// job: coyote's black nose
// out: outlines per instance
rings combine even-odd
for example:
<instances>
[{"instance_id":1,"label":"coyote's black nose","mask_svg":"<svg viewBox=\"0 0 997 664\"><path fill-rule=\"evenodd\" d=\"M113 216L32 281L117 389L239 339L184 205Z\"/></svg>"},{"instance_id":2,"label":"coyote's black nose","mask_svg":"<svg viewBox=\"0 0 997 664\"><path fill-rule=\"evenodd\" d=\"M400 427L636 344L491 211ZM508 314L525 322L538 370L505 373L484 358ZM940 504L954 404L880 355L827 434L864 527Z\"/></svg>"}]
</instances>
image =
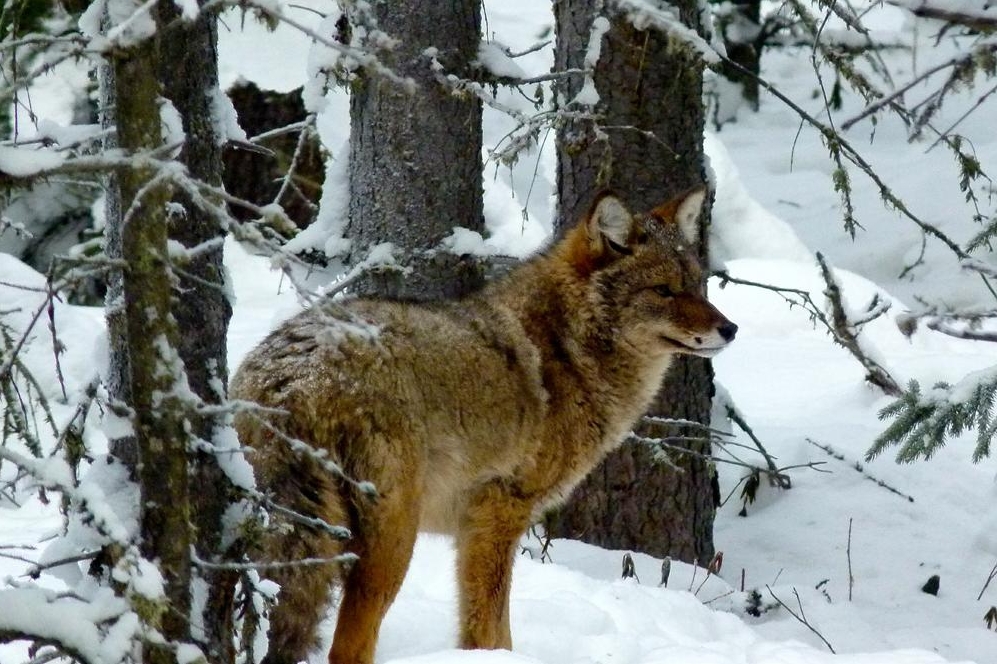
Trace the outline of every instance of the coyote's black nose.
<instances>
[{"instance_id":1,"label":"coyote's black nose","mask_svg":"<svg viewBox=\"0 0 997 664\"><path fill-rule=\"evenodd\" d=\"M722 325L719 329L719 334L728 342L733 340L738 329L738 326L732 322L728 321Z\"/></svg>"}]
</instances>

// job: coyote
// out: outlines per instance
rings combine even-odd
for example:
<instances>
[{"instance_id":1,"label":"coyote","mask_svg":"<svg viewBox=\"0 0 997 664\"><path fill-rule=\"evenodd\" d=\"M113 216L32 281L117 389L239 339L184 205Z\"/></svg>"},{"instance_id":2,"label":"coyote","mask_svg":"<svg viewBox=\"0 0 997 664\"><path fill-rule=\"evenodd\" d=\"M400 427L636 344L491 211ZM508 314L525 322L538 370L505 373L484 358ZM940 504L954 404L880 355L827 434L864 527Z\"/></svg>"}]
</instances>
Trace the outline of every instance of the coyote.
<instances>
[{"instance_id":1,"label":"coyote","mask_svg":"<svg viewBox=\"0 0 997 664\"><path fill-rule=\"evenodd\" d=\"M258 555L265 560L293 561L349 555L350 565L310 564L277 567L270 577L282 587L271 616L268 664L295 663L315 646L315 630L336 586L343 590L329 661L333 664L372 664L380 625L406 574L418 530L456 537L461 648L510 648L509 595L515 545L543 510L559 502L624 437L648 405L676 353L713 357L733 339L737 328L706 300L695 249L705 190L699 189L635 216L612 194L599 195L585 218L557 243L474 295L455 301L422 304L368 299L322 302L286 321L249 354L232 381L232 396L262 406L239 414L235 423L243 443L250 447L258 483L275 503ZM323 524L344 524L352 535L345 540Z\"/></svg>"}]
</instances>

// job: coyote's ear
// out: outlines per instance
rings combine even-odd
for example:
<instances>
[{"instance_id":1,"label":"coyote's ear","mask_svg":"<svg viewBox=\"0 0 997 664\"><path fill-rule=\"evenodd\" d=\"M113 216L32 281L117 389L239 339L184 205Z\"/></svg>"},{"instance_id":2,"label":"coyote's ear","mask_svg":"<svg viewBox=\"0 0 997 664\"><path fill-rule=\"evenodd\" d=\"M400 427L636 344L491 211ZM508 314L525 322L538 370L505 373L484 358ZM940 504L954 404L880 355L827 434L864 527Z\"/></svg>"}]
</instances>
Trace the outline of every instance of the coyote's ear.
<instances>
[{"instance_id":1,"label":"coyote's ear","mask_svg":"<svg viewBox=\"0 0 997 664\"><path fill-rule=\"evenodd\" d=\"M600 197L594 205L588 219L587 230L593 253L598 255L604 253L606 246L616 252L627 254L632 252L628 246L633 223L633 216L625 206L613 195L607 194Z\"/></svg>"},{"instance_id":2,"label":"coyote's ear","mask_svg":"<svg viewBox=\"0 0 997 664\"><path fill-rule=\"evenodd\" d=\"M684 239L691 244L696 244L699 239L699 219L706 193L705 187L698 187L657 207L652 211L653 215L667 222L674 222L678 227Z\"/></svg>"}]
</instances>

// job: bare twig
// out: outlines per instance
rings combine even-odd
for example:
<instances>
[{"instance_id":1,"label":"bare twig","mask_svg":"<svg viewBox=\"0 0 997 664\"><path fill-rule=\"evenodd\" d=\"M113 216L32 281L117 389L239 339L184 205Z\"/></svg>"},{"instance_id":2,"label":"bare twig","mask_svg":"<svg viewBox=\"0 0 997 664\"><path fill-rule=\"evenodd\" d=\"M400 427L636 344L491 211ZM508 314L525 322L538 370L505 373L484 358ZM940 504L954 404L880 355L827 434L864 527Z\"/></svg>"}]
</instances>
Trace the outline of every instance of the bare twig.
<instances>
[{"instance_id":1,"label":"bare twig","mask_svg":"<svg viewBox=\"0 0 997 664\"><path fill-rule=\"evenodd\" d=\"M61 390L63 402L68 401L65 379L62 369L62 365L60 357L65 348L59 339L56 327L55 316L55 301L59 296L53 289L53 275L54 265L50 268L47 277L47 282L48 289L46 307L49 328L54 358L54 365L58 382Z\"/></svg>"},{"instance_id":2,"label":"bare twig","mask_svg":"<svg viewBox=\"0 0 997 664\"><path fill-rule=\"evenodd\" d=\"M772 291L778 294L792 306L802 306L809 314L812 321L819 322L829 333L836 342L848 351L867 371L866 379L887 393L896 396L902 392L888 371L872 359L862 349L854 331L855 323L848 319L841 302L840 288L834 281L826 262L821 255L817 253L817 261L821 269L826 286L825 293L832 307L831 318L814 301L809 292L801 289L772 285L734 277L722 270L714 274L721 279L721 284L731 283L759 288ZM871 320L867 317L862 322Z\"/></svg>"},{"instance_id":3,"label":"bare twig","mask_svg":"<svg viewBox=\"0 0 997 664\"><path fill-rule=\"evenodd\" d=\"M773 458L767 451L761 442L739 412L728 403L725 407L728 417L744 431L748 435L764 458L769 470L767 474L771 485L786 489L790 489L792 485L789 476L782 472L776 465Z\"/></svg>"},{"instance_id":4,"label":"bare twig","mask_svg":"<svg viewBox=\"0 0 997 664\"><path fill-rule=\"evenodd\" d=\"M698 596L698 594L711 576L719 574L720 568L722 567L723 557L723 552L718 550L706 568L707 574L701 583L697 587L693 594Z\"/></svg>"},{"instance_id":5,"label":"bare twig","mask_svg":"<svg viewBox=\"0 0 997 664\"><path fill-rule=\"evenodd\" d=\"M902 97L907 92L932 75L942 70L959 64L962 58L955 58L939 64L926 70L903 86L895 90L890 94L867 106L863 111L842 123L841 128L846 131L858 122L892 104Z\"/></svg>"},{"instance_id":6,"label":"bare twig","mask_svg":"<svg viewBox=\"0 0 997 664\"><path fill-rule=\"evenodd\" d=\"M87 552L52 561L42 564L43 563L34 564L24 575L33 578L38 578L43 571L64 565L92 560L99 555L99 551Z\"/></svg>"},{"instance_id":7,"label":"bare twig","mask_svg":"<svg viewBox=\"0 0 997 664\"><path fill-rule=\"evenodd\" d=\"M847 559L849 584L848 599L850 603L852 601L853 597L854 578L852 568L851 550L852 538L852 530L853 520L850 516L849 520L847 544L846 549L846 555Z\"/></svg>"},{"instance_id":8,"label":"bare twig","mask_svg":"<svg viewBox=\"0 0 997 664\"><path fill-rule=\"evenodd\" d=\"M222 4L233 7L249 7L274 20L284 23L300 32L319 44L349 58L368 71L401 86L406 89L413 90L415 85L412 79L401 76L381 62L374 53L345 44L320 33L281 11L279 7L267 2L251 0L223 0Z\"/></svg>"},{"instance_id":9,"label":"bare twig","mask_svg":"<svg viewBox=\"0 0 997 664\"><path fill-rule=\"evenodd\" d=\"M978 594L977 601L979 601L994 578L997 578L997 563L995 563L990 572L988 576L986 581L981 589L980 593Z\"/></svg>"},{"instance_id":10,"label":"bare twig","mask_svg":"<svg viewBox=\"0 0 997 664\"><path fill-rule=\"evenodd\" d=\"M774 593L769 585L766 585L766 588L773 599L798 621L805 626L823 642L833 654L837 654L835 650L827 640L806 618L802 603L798 593L794 587L793 592L797 600L799 615L795 612L787 605Z\"/></svg>"},{"instance_id":11,"label":"bare twig","mask_svg":"<svg viewBox=\"0 0 997 664\"><path fill-rule=\"evenodd\" d=\"M681 454L689 455L709 461L737 466L768 475L770 471L753 464L737 459L732 453L730 458L719 457L676 445L670 441L703 441L703 437L678 436L659 438L642 436L632 432L627 436L628 440L666 449ZM783 475L784 471L799 468L809 468L820 471L820 467L824 462L811 462L803 464L796 464L777 469L778 474Z\"/></svg>"},{"instance_id":12,"label":"bare twig","mask_svg":"<svg viewBox=\"0 0 997 664\"><path fill-rule=\"evenodd\" d=\"M214 570L237 571L285 569L305 566L328 565L350 565L356 562L359 558L356 553L346 553L331 557L317 558L303 558L287 561L252 562L246 563L226 562L218 563L205 560L199 557L192 550L191 557L191 562L196 566L206 569Z\"/></svg>"},{"instance_id":13,"label":"bare twig","mask_svg":"<svg viewBox=\"0 0 997 664\"><path fill-rule=\"evenodd\" d=\"M545 528L542 532L538 532L538 524L535 524L529 528L529 535L536 538L540 542L541 546L539 553L539 560L543 563L553 562L549 551L552 545L552 538ZM534 557L534 550L528 546L520 545L520 550L522 554L529 554L532 560Z\"/></svg>"},{"instance_id":14,"label":"bare twig","mask_svg":"<svg viewBox=\"0 0 997 664\"><path fill-rule=\"evenodd\" d=\"M305 125L299 133L298 139L289 165L286 172L283 176L281 186L278 192L274 197L273 202L278 205L287 193L292 184L304 152L308 145L308 141L312 136L316 119L315 114L310 114L304 122Z\"/></svg>"},{"instance_id":15,"label":"bare twig","mask_svg":"<svg viewBox=\"0 0 997 664\"><path fill-rule=\"evenodd\" d=\"M805 438L808 443L824 451L830 456L846 463L855 470L879 486L911 503L916 502L913 497L896 489L885 482L873 476L867 472L861 462L849 462L844 455L836 451L829 445L820 443L810 438Z\"/></svg>"},{"instance_id":16,"label":"bare twig","mask_svg":"<svg viewBox=\"0 0 997 664\"><path fill-rule=\"evenodd\" d=\"M936 319L929 319L924 323L928 328L942 333L955 338L978 341L997 342L997 331L993 331L975 330L971 328L957 327L953 326L945 321Z\"/></svg>"}]
</instances>

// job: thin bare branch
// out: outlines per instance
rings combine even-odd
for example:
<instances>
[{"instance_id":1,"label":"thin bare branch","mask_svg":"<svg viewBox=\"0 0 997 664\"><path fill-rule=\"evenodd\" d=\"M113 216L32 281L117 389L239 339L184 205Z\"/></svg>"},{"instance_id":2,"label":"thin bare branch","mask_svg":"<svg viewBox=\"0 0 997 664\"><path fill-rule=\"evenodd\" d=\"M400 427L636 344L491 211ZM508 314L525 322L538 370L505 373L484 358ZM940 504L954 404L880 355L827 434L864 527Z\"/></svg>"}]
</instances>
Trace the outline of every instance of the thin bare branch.
<instances>
[{"instance_id":1,"label":"thin bare branch","mask_svg":"<svg viewBox=\"0 0 997 664\"><path fill-rule=\"evenodd\" d=\"M837 654L835 650L825 637L806 619L801 600L798 593L794 587L793 591L795 598L796 596L799 613L795 612L778 597L774 593L768 584L765 587L774 600L799 622L805 626L823 642L833 654Z\"/></svg>"}]
</instances>

